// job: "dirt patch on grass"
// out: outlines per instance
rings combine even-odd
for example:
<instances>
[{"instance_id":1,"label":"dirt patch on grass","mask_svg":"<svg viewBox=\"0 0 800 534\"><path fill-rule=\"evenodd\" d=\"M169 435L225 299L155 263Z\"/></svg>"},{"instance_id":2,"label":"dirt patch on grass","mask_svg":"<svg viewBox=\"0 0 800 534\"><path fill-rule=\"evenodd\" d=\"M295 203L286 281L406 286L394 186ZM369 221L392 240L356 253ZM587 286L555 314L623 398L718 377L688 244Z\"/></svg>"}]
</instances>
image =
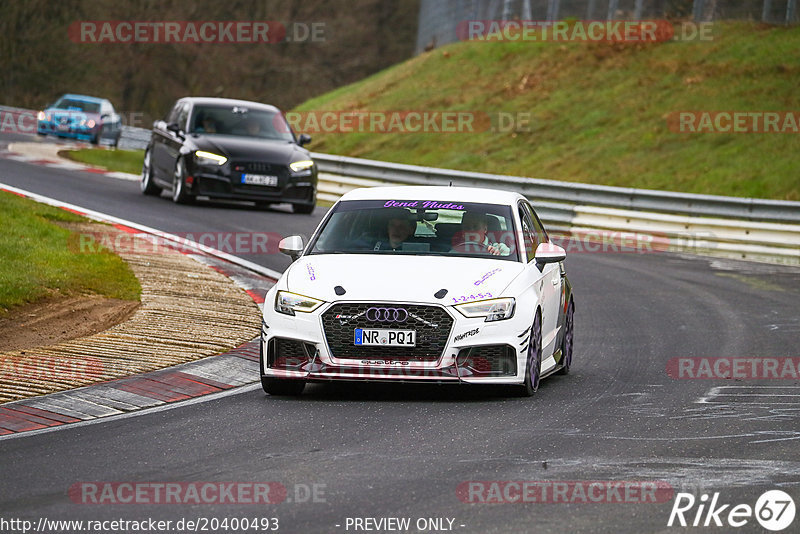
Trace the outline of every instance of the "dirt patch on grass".
<instances>
[{"instance_id":1,"label":"dirt patch on grass","mask_svg":"<svg viewBox=\"0 0 800 534\"><path fill-rule=\"evenodd\" d=\"M128 319L139 306L139 302L115 299L97 296L72 296L68 297L53 297L13 309L4 317L0 317L0 351L16 350L55 344L60 342L87 336L101 332Z\"/></svg>"}]
</instances>

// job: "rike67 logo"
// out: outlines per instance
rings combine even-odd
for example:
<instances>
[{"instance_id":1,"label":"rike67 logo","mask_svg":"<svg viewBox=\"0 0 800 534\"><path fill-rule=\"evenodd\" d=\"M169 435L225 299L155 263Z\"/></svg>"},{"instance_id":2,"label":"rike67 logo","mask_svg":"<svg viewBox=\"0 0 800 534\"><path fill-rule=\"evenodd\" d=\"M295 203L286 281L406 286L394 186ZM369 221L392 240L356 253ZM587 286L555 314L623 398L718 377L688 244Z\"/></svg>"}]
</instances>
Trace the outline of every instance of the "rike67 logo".
<instances>
[{"instance_id":1,"label":"rike67 logo","mask_svg":"<svg viewBox=\"0 0 800 534\"><path fill-rule=\"evenodd\" d=\"M692 493L677 493L667 526L695 527L724 526L738 528L748 524L754 518L765 529L771 531L782 531L793 523L796 511L795 504L791 496L780 490L771 490L762 494L756 502L754 507L747 504L732 505L720 502L720 493L716 492L709 498L709 494L702 494L698 500Z\"/></svg>"}]
</instances>

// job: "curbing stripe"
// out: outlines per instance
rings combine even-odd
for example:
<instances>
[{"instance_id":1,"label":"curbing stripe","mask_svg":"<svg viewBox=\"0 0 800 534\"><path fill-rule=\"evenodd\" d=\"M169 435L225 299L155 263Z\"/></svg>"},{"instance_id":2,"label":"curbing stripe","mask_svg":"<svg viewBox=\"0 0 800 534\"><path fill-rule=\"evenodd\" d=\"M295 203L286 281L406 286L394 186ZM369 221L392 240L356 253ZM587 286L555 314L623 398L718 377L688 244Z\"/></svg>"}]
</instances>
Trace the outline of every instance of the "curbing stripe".
<instances>
[{"instance_id":1,"label":"curbing stripe","mask_svg":"<svg viewBox=\"0 0 800 534\"><path fill-rule=\"evenodd\" d=\"M22 405L16 405L12 408L6 407L2 409L34 415L37 415L46 419L50 419L56 423L69 423L78 422L79 419L68 417L52 412Z\"/></svg>"}]
</instances>

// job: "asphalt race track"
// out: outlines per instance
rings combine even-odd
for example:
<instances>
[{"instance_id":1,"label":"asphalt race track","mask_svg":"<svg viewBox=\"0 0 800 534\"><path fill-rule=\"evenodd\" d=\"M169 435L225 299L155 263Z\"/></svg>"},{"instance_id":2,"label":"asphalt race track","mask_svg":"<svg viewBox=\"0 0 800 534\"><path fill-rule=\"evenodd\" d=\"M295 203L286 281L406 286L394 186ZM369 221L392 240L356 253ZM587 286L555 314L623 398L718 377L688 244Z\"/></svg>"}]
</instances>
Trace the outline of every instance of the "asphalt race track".
<instances>
[{"instance_id":1,"label":"asphalt race track","mask_svg":"<svg viewBox=\"0 0 800 534\"><path fill-rule=\"evenodd\" d=\"M661 253L643 254L584 253L569 255L566 265L576 293L576 354L571 375L547 378L532 399L508 397L503 390L450 387L366 384L309 386L299 399L272 398L252 385L215 398L88 425L0 440L0 515L4 518L63 520L196 520L200 518L279 518L279 533L358 532L376 524L353 519L410 518L409 532L453 530L466 533L499 532L763 532L753 516L742 529L667 527L677 492L714 496L729 509L738 504L753 506L764 491L782 488L800 504L800 379L673 379L666 370L670 359L681 357L797 357L800 334L800 269ZM141 196L137 183L65 170L56 170L0 158L0 182L171 232L264 232L310 234L325 210L319 207L312 216L295 215L280 206L268 211L228 205L175 206L170 200ZM184 483L218 482L278 482L286 488L286 499L276 504L86 504L68 490L83 482ZM659 502L621 502L612 495L597 502L583 502L573 494L569 502L476 502L489 493L465 494L470 481L571 481L588 486L593 481L657 482L673 489ZM290 260L280 255L249 255L246 259L282 271ZM0 136L0 148L23 136ZM799 517L786 532L798 532ZM693 522L697 505L685 514Z\"/></svg>"}]
</instances>

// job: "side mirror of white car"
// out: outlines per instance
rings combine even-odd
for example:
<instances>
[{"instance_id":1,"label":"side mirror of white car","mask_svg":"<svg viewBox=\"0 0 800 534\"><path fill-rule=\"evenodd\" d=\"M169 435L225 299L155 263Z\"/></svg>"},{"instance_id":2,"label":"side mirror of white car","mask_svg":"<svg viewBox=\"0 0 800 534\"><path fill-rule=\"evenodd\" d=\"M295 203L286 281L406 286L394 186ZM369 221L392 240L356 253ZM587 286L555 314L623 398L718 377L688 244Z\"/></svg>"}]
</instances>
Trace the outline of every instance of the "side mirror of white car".
<instances>
[{"instance_id":1,"label":"side mirror of white car","mask_svg":"<svg viewBox=\"0 0 800 534\"><path fill-rule=\"evenodd\" d=\"M552 243L542 243L537 246L535 253L535 257L536 263L542 265L550 263L554 263L564 261L566 257L566 251L561 247Z\"/></svg>"},{"instance_id":2,"label":"side mirror of white car","mask_svg":"<svg viewBox=\"0 0 800 534\"><path fill-rule=\"evenodd\" d=\"M305 246L302 237L297 235L293 235L282 239L279 243L278 247L280 252L290 256L294 262L299 257Z\"/></svg>"}]
</instances>

